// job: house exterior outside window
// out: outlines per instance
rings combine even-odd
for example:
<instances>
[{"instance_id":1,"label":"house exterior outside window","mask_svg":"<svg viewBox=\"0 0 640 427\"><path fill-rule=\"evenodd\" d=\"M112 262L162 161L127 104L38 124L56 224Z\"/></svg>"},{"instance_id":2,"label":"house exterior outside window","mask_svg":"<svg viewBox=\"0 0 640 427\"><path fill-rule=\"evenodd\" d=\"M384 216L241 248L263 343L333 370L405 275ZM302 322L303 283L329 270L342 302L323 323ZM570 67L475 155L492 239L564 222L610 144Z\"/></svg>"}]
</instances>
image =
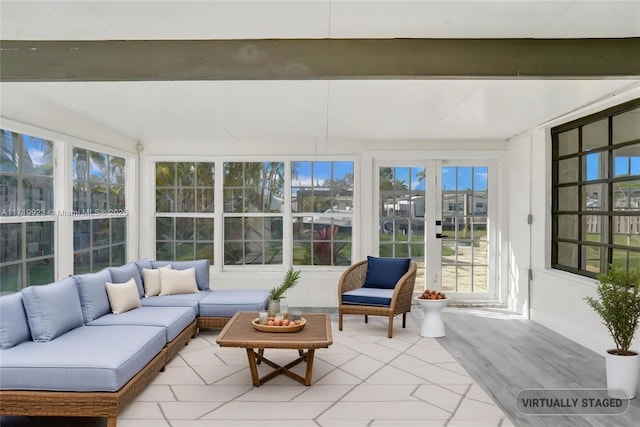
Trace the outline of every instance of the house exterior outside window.
<instances>
[{"instance_id":1,"label":"house exterior outside window","mask_svg":"<svg viewBox=\"0 0 640 427\"><path fill-rule=\"evenodd\" d=\"M601 112L552 128L552 267L558 269L592 277L606 270L612 264L627 269L640 268L640 98Z\"/></svg>"}]
</instances>

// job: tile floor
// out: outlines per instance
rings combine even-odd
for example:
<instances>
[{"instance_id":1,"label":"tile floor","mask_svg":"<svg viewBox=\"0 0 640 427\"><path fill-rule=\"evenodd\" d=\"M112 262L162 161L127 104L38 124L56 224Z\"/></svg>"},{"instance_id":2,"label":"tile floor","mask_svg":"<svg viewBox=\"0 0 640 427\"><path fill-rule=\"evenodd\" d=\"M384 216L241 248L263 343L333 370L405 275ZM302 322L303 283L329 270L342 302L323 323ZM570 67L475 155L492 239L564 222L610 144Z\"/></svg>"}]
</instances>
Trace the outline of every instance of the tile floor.
<instances>
[{"instance_id":1,"label":"tile floor","mask_svg":"<svg viewBox=\"0 0 640 427\"><path fill-rule=\"evenodd\" d=\"M407 317L407 329L401 329L401 317L396 317L393 339L387 339L387 318L369 317L369 324L364 324L362 316L345 316L344 331L337 331L337 316L332 315L333 344L327 349L316 350L312 386L306 387L285 376L281 375L258 388L252 386L245 349L236 348L220 348L215 341L219 331L203 331L185 347L140 395L118 417L118 427L279 426L422 426L473 427L513 425L504 413L474 381L456 360L433 338L419 337L419 326L423 312L416 307ZM295 350L266 350L267 356L274 361L285 362L296 356ZM262 364L258 367L262 375L272 368ZM304 363L292 369L303 375Z\"/></svg>"}]
</instances>

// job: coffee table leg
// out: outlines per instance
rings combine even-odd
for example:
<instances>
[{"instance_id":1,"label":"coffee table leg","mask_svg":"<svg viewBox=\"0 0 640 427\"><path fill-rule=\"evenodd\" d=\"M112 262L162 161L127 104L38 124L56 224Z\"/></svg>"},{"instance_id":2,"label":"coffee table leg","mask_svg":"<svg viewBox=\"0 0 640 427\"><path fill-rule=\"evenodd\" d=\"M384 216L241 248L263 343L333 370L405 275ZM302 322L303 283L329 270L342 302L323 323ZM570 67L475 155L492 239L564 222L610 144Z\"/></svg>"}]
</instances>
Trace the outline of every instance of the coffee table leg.
<instances>
[{"instance_id":1,"label":"coffee table leg","mask_svg":"<svg viewBox=\"0 0 640 427\"><path fill-rule=\"evenodd\" d=\"M260 379L258 373L256 357L255 358L254 350L250 348L246 348L248 359L251 376L253 384L256 388L260 386Z\"/></svg>"},{"instance_id":2,"label":"coffee table leg","mask_svg":"<svg viewBox=\"0 0 640 427\"><path fill-rule=\"evenodd\" d=\"M309 349L306 354L306 364L307 364L304 384L305 386L309 386L311 384L313 367L314 355L314 349Z\"/></svg>"}]
</instances>

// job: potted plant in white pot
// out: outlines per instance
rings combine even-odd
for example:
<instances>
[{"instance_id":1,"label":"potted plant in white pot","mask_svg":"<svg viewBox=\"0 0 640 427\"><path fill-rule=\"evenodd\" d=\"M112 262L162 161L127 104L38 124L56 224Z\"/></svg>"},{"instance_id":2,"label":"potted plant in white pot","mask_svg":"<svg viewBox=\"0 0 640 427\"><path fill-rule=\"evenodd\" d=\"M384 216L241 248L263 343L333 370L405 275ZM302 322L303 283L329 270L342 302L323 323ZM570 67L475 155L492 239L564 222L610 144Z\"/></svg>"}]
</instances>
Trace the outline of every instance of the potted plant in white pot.
<instances>
[{"instance_id":1,"label":"potted plant in white pot","mask_svg":"<svg viewBox=\"0 0 640 427\"><path fill-rule=\"evenodd\" d=\"M611 266L608 271L598 276L598 285L596 291L599 298L585 297L587 304L592 307L601 318L613 338L616 348L608 350L605 355L607 386L610 396L621 398L634 398L636 394L640 362L638 352L630 350L638 325L640 317L640 270L627 271L619 267ZM624 389L625 393L621 393L620 389Z\"/></svg>"},{"instance_id":2,"label":"potted plant in white pot","mask_svg":"<svg viewBox=\"0 0 640 427\"><path fill-rule=\"evenodd\" d=\"M269 295L269 303L268 308L269 316L274 316L280 312L280 299L284 297L284 296L287 291L295 286L300 278L301 271L294 271L291 267L286 273L280 285L277 286L271 289Z\"/></svg>"}]
</instances>

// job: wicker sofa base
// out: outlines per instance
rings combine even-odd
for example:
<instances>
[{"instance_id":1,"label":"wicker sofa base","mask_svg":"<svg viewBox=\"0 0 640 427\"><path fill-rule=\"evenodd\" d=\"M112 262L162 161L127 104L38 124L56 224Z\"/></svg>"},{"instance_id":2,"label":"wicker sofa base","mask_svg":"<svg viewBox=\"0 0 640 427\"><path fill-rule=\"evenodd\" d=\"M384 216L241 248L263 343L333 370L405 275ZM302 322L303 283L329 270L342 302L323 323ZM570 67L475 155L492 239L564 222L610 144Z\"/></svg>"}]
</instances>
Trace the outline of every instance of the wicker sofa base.
<instances>
[{"instance_id":1,"label":"wicker sofa base","mask_svg":"<svg viewBox=\"0 0 640 427\"><path fill-rule=\"evenodd\" d=\"M229 317L197 317L197 327L200 329L212 329L223 328L226 324L231 318Z\"/></svg>"},{"instance_id":2,"label":"wicker sofa base","mask_svg":"<svg viewBox=\"0 0 640 427\"><path fill-rule=\"evenodd\" d=\"M0 390L1 411L2 415L11 416L61 416L84 417L107 417L107 427L116 427L118 413L139 394L142 389L151 382L158 372L165 368L167 361L167 348L165 347L139 372L132 378L119 390L115 392L73 392L51 391Z\"/></svg>"}]
</instances>

